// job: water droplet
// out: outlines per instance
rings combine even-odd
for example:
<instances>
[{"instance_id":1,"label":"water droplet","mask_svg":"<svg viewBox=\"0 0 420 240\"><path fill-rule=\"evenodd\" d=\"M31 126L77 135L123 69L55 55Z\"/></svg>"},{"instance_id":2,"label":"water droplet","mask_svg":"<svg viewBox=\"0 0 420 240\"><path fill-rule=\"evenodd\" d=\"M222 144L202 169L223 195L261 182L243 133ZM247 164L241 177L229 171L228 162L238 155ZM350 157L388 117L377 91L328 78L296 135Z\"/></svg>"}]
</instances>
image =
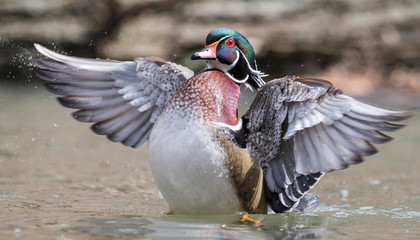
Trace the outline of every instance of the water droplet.
<instances>
[{"instance_id":1,"label":"water droplet","mask_svg":"<svg viewBox=\"0 0 420 240\"><path fill-rule=\"evenodd\" d=\"M21 236L21 232L23 231L19 228L15 228L14 231L14 237L16 238L20 238Z\"/></svg>"},{"instance_id":2,"label":"water droplet","mask_svg":"<svg viewBox=\"0 0 420 240\"><path fill-rule=\"evenodd\" d=\"M373 185L377 185L381 184L381 181L377 179L375 180L370 181L370 184Z\"/></svg>"},{"instance_id":3,"label":"water droplet","mask_svg":"<svg viewBox=\"0 0 420 240\"><path fill-rule=\"evenodd\" d=\"M343 201L347 201L347 197L349 196L349 191L346 189L342 189L341 191L340 189L341 200Z\"/></svg>"}]
</instances>

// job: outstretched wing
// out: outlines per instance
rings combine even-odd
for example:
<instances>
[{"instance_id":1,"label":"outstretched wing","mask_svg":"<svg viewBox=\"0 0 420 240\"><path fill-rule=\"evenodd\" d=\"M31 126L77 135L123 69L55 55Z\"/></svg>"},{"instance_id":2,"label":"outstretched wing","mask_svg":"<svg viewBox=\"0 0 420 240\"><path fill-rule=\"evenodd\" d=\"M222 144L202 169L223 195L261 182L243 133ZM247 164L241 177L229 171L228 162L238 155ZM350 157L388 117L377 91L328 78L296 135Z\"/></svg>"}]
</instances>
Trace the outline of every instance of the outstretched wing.
<instances>
[{"instance_id":1,"label":"outstretched wing","mask_svg":"<svg viewBox=\"0 0 420 240\"><path fill-rule=\"evenodd\" d=\"M54 94L61 95L58 100L64 107L81 109L73 113L75 119L82 122L93 122L92 130L97 134L106 135L111 141L120 142L127 146L135 148L143 144L147 139L154 123L168 101L176 91L193 73L190 69L155 57L143 58L138 58L133 61L116 61L71 57L51 51L40 45L35 44L36 48L40 53L56 61L50 61L37 58L31 59L38 70L38 76L48 82L45 87Z\"/></svg>"},{"instance_id":2,"label":"outstretched wing","mask_svg":"<svg viewBox=\"0 0 420 240\"><path fill-rule=\"evenodd\" d=\"M364 103L342 94L341 90L332 86L328 81L317 79L302 79L294 77L287 77L279 79L272 80L260 89L255 100L243 118L247 132L247 147L252 156L258 160L265 173L266 191L271 208L279 213L289 210L308 191L317 183L324 173L345 168L350 165L362 162L362 157L374 154L376 150L371 143L384 143L391 139L379 131L392 131L402 127L388 122L403 120L402 112L387 110Z\"/></svg>"}]
</instances>

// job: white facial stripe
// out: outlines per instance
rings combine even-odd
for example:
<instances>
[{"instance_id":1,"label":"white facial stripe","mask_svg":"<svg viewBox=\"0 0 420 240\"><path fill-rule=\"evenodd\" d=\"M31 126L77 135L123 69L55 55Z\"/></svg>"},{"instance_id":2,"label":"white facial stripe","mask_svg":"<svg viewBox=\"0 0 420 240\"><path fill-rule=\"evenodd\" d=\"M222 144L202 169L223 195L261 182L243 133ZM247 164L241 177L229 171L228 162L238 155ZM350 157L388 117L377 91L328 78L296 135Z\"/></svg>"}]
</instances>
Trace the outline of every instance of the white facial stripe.
<instances>
[{"instance_id":1,"label":"white facial stripe","mask_svg":"<svg viewBox=\"0 0 420 240\"><path fill-rule=\"evenodd\" d=\"M248 60L242 52L241 53L246 61L247 63L248 69L251 71L252 75L256 75L256 77L253 77L253 80L257 82L257 85L261 86L265 85L265 83L261 78L261 77L265 77L269 75L267 74L265 74L260 71L252 69ZM256 63L255 64L256 66Z\"/></svg>"},{"instance_id":2,"label":"white facial stripe","mask_svg":"<svg viewBox=\"0 0 420 240\"><path fill-rule=\"evenodd\" d=\"M213 61L207 61L207 67L210 69L215 68L220 70L224 72L224 73L228 73L228 71L229 71L235 66L239 59L239 52L237 49L236 52L237 56L235 60L232 64L228 65L221 63L220 63L218 59L217 59Z\"/></svg>"},{"instance_id":3,"label":"white facial stripe","mask_svg":"<svg viewBox=\"0 0 420 240\"><path fill-rule=\"evenodd\" d=\"M206 62L208 69L218 69L224 72L230 78L237 83L244 83L248 80L249 76L248 74L244 79L240 79L240 80L233 77L229 72L237 63L239 60L240 55L239 50L236 50L236 52L237 56L235 60L232 64L228 65L220 63L217 59L212 61L208 61Z\"/></svg>"},{"instance_id":4,"label":"white facial stripe","mask_svg":"<svg viewBox=\"0 0 420 240\"><path fill-rule=\"evenodd\" d=\"M244 83L248 80L249 76L250 75L246 75L246 77L244 79L240 80L234 78L230 73L226 73L231 79L237 83Z\"/></svg>"},{"instance_id":5,"label":"white facial stripe","mask_svg":"<svg viewBox=\"0 0 420 240\"><path fill-rule=\"evenodd\" d=\"M256 81L258 86L262 86L266 83L260 78L262 77L269 76L257 70L255 70L251 67L249 62L248 60L242 51L238 50L235 51L237 55L235 60L232 64L228 65L220 63L220 62L217 58L214 60L206 61L207 67L209 69L217 69L222 71L234 81L239 84L245 83L247 82L249 78L249 73L245 78L241 79L237 79L232 76L229 72L237 63L239 59L241 53L246 62L248 68L251 73L251 77ZM220 42L229 37L232 37L229 35L221 38L219 41Z\"/></svg>"},{"instance_id":6,"label":"white facial stripe","mask_svg":"<svg viewBox=\"0 0 420 240\"><path fill-rule=\"evenodd\" d=\"M245 82L244 85L245 85L245 89L249 89L252 93L253 92L253 88L252 87L249 83Z\"/></svg>"},{"instance_id":7,"label":"white facial stripe","mask_svg":"<svg viewBox=\"0 0 420 240\"><path fill-rule=\"evenodd\" d=\"M229 68L228 71L232 69L236 64L239 60L240 54L239 56L239 52L240 51L236 50L236 55L237 55L235 60L230 66L229 64Z\"/></svg>"},{"instance_id":8,"label":"white facial stripe","mask_svg":"<svg viewBox=\"0 0 420 240\"><path fill-rule=\"evenodd\" d=\"M251 67L249 62L245 55L244 55L242 51L239 52L243 55L243 56L247 63L248 67L249 70L253 73L262 77L268 76L268 75L261 72L257 70L255 70ZM233 64L229 65L230 68L228 70L232 69L235 64L236 64L239 59L239 56L237 56L237 57ZM219 42L221 42L225 39L231 37L231 35L227 35L219 39ZM238 55L238 51L237 49L237 53ZM220 70L222 70L221 68Z\"/></svg>"},{"instance_id":9,"label":"white facial stripe","mask_svg":"<svg viewBox=\"0 0 420 240\"><path fill-rule=\"evenodd\" d=\"M263 76L263 77L265 76L269 76L267 75L266 75L263 73L257 70L255 70L251 67L249 62L248 61L248 60L245 55L244 55L242 51L241 52L241 53L246 61L247 63L248 68L252 73Z\"/></svg>"},{"instance_id":10,"label":"white facial stripe","mask_svg":"<svg viewBox=\"0 0 420 240\"><path fill-rule=\"evenodd\" d=\"M218 40L220 41L218 42L223 42L221 41L227 38L231 37L231 35L226 35L228 36L225 36Z\"/></svg>"}]
</instances>

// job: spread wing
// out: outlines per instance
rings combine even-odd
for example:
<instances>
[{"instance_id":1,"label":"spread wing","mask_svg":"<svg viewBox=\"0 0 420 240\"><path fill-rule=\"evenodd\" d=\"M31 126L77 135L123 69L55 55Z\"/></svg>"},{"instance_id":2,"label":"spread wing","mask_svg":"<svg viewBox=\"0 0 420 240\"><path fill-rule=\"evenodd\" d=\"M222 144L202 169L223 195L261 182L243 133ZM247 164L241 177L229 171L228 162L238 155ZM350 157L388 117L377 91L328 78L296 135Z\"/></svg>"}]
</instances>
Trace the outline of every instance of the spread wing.
<instances>
[{"instance_id":1,"label":"spread wing","mask_svg":"<svg viewBox=\"0 0 420 240\"><path fill-rule=\"evenodd\" d=\"M80 110L73 113L74 118L79 121L96 123L91 127L95 133L107 136L111 141L120 142L127 146L135 148L143 144L147 139L154 123L168 101L175 92L193 73L190 69L155 57L143 58L138 58L133 61L124 61L126 62L71 57L51 51L40 45L35 44L36 48L40 53L56 61L50 61L37 58L32 59L33 63L37 68L39 77L49 82L46 86L48 90L55 94L60 95L59 101L63 106Z\"/></svg>"},{"instance_id":2,"label":"spread wing","mask_svg":"<svg viewBox=\"0 0 420 240\"><path fill-rule=\"evenodd\" d=\"M328 81L316 79L302 79L294 77L286 77L271 81L260 89L255 100L243 118L248 133L247 138L247 147L252 156L258 160L265 173L266 193L271 207L274 211L281 212L287 211L295 205L303 195L313 187L326 172L344 168L362 162L362 156L373 155L377 151L371 143L384 143L391 139L380 131L392 131L402 127L388 122L403 120L402 112L388 110L370 105L354 99L343 94L341 90L332 86Z\"/></svg>"}]
</instances>

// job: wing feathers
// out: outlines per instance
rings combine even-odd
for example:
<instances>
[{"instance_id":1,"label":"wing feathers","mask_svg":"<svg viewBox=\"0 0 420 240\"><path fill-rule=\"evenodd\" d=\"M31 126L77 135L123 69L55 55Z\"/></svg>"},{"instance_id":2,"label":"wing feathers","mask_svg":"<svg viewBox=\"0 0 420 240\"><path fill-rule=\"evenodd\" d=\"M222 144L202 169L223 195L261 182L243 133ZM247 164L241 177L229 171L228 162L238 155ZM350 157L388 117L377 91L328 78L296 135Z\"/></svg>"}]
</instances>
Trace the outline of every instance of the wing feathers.
<instances>
[{"instance_id":1,"label":"wing feathers","mask_svg":"<svg viewBox=\"0 0 420 240\"><path fill-rule=\"evenodd\" d=\"M279 189L284 188L287 186L284 172L282 166L281 168L281 164L276 162L277 163L273 162L271 165L270 171L271 169L273 173L272 175L276 184L278 188L275 189Z\"/></svg>"},{"instance_id":2,"label":"wing feathers","mask_svg":"<svg viewBox=\"0 0 420 240\"><path fill-rule=\"evenodd\" d=\"M116 142L122 142L129 139L135 132L140 132L143 134L148 131L148 128L152 125L147 122L150 117L150 112L148 112L149 114L144 114L139 118L126 124L123 128L110 134L109 133L110 140L111 139ZM130 140L130 142L135 142L134 138L133 140Z\"/></svg>"},{"instance_id":3,"label":"wing feathers","mask_svg":"<svg viewBox=\"0 0 420 240\"><path fill-rule=\"evenodd\" d=\"M86 75L82 77L81 81L75 81L74 78L79 77L74 74L57 74L57 72L53 72L45 71L43 72L39 72L37 73L38 77L39 77L47 81L58 83L71 84L75 86L91 88L96 89L106 88L110 88L115 87L115 85L114 81L107 76L96 76L97 80L93 77L86 77Z\"/></svg>"},{"instance_id":4,"label":"wing feathers","mask_svg":"<svg viewBox=\"0 0 420 240\"><path fill-rule=\"evenodd\" d=\"M46 56L58 62L62 62L67 64L67 65L79 68L95 71L103 71L107 72L110 70L109 67L120 63L122 63L118 61L106 60L91 59L68 56L54 52L38 44L34 44L35 48L41 53Z\"/></svg>"},{"instance_id":5,"label":"wing feathers","mask_svg":"<svg viewBox=\"0 0 420 240\"><path fill-rule=\"evenodd\" d=\"M323 173L345 168L350 165L359 163L363 160L361 156L369 156L377 152L372 143L383 143L392 139L381 132L398 130L402 126L390 122L400 121L404 119L403 112L384 109L361 102L343 94L341 90L334 87L327 81L314 79L301 79L294 77L286 77L281 79L275 79L260 88L256 98L247 113L243 116L247 131L247 147L253 157L259 160L261 166L266 168L265 176L268 199L273 210L285 211L293 207L306 192L322 177Z\"/></svg>"},{"instance_id":6,"label":"wing feathers","mask_svg":"<svg viewBox=\"0 0 420 240\"><path fill-rule=\"evenodd\" d=\"M138 58L134 61L123 62L106 60L78 58L64 55L51 51L40 45L35 44L36 50L55 61L48 61L33 57L32 61L38 70L38 76L47 81L46 88L51 92L60 96L59 101L63 106L80 110L73 113L74 118L83 122L96 122L91 128L96 134L107 135L110 140L123 143L128 146L137 147L146 141L154 123L173 94L194 73L189 69L158 58Z\"/></svg>"},{"instance_id":7,"label":"wing feathers","mask_svg":"<svg viewBox=\"0 0 420 240\"><path fill-rule=\"evenodd\" d=\"M58 99L61 105L68 108L80 109L84 109L89 110L99 109L116 105L120 105L119 104L124 101L119 97L121 96L113 96L109 97L59 97Z\"/></svg>"},{"instance_id":8,"label":"wing feathers","mask_svg":"<svg viewBox=\"0 0 420 240\"><path fill-rule=\"evenodd\" d=\"M274 178L273 173L272 167L273 166L269 165L266 167L265 174L266 183L269 189L274 192L278 192L282 190L277 186L277 185Z\"/></svg>"},{"instance_id":9,"label":"wing feathers","mask_svg":"<svg viewBox=\"0 0 420 240\"><path fill-rule=\"evenodd\" d=\"M395 111L382 108L378 107L359 101L347 96L343 95L339 95L338 98L346 99L347 97L352 104L352 110L360 114L367 116L379 116L386 117L390 118L386 120L391 121L399 121L398 119L402 120L403 117L395 116L400 114L404 114L404 112L402 111Z\"/></svg>"},{"instance_id":10,"label":"wing feathers","mask_svg":"<svg viewBox=\"0 0 420 240\"><path fill-rule=\"evenodd\" d=\"M358 128L353 124L349 124L344 120L348 118L344 118L340 121L335 123L335 126L342 131L347 135L352 137L378 144L384 143L392 139L392 138L381 133L377 131L375 131L369 128L369 129Z\"/></svg>"},{"instance_id":11,"label":"wing feathers","mask_svg":"<svg viewBox=\"0 0 420 240\"><path fill-rule=\"evenodd\" d=\"M118 94L118 90L113 88L109 89L88 89L81 87L72 86L68 85L51 83L47 83L46 85L45 83L46 88L52 93L59 95L63 95L73 97L109 97L114 96Z\"/></svg>"},{"instance_id":12,"label":"wing feathers","mask_svg":"<svg viewBox=\"0 0 420 240\"><path fill-rule=\"evenodd\" d=\"M105 108L94 110L80 110L78 111L73 113L73 117L79 121L84 122L98 122L107 120L118 116L122 114L132 108L133 107L128 104L124 103L119 104L121 105L116 106L112 106L112 108Z\"/></svg>"},{"instance_id":13,"label":"wing feathers","mask_svg":"<svg viewBox=\"0 0 420 240\"><path fill-rule=\"evenodd\" d=\"M133 125L133 122L137 122L140 121L140 116L141 118L142 113L134 111L130 111L125 113L117 118L113 118L102 121L97 123L92 126L92 130L99 135L109 135L125 127L130 129L129 125ZM148 120L145 120L140 123L143 123Z\"/></svg>"}]
</instances>

